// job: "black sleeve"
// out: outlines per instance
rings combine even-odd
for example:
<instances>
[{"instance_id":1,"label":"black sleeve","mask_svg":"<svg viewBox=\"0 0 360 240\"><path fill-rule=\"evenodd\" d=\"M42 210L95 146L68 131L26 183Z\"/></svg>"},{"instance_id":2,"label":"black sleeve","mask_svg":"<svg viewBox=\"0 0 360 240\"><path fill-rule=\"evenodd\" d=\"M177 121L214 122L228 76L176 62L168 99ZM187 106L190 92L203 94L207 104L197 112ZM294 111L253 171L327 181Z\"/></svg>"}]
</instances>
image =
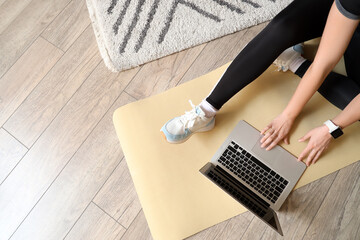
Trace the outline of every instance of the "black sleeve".
<instances>
[{"instance_id":1,"label":"black sleeve","mask_svg":"<svg viewBox=\"0 0 360 240\"><path fill-rule=\"evenodd\" d=\"M351 19L356 20L360 19L360 0L335 0L336 5L339 11L346 17Z\"/></svg>"}]
</instances>

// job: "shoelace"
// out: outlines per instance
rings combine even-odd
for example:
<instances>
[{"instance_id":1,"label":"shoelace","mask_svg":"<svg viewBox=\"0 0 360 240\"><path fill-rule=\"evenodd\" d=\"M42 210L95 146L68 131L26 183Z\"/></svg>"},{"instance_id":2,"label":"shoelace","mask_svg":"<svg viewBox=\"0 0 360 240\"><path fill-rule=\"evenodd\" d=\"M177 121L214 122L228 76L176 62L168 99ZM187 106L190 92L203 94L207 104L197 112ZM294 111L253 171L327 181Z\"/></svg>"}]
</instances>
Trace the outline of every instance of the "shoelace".
<instances>
[{"instance_id":1,"label":"shoelace","mask_svg":"<svg viewBox=\"0 0 360 240\"><path fill-rule=\"evenodd\" d=\"M289 68L289 63L292 61L288 59L286 61L278 57L274 62L274 63L277 67L278 68L277 71L287 71ZM301 54L303 54L303 44L298 44L294 46L293 45L292 50L297 52Z\"/></svg>"},{"instance_id":2,"label":"shoelace","mask_svg":"<svg viewBox=\"0 0 360 240\"><path fill-rule=\"evenodd\" d=\"M285 61L276 59L274 62L274 63L277 67L278 68L277 71L283 70L281 71L286 71L288 70L288 66L286 66L286 62Z\"/></svg>"},{"instance_id":3,"label":"shoelace","mask_svg":"<svg viewBox=\"0 0 360 240\"><path fill-rule=\"evenodd\" d=\"M201 116L197 113L196 112L196 106L191 102L193 101L189 100L190 106L191 104L192 110L190 111L186 111L185 114L180 117L180 121L184 124L184 128L189 128L193 127L196 120L196 119Z\"/></svg>"}]
</instances>

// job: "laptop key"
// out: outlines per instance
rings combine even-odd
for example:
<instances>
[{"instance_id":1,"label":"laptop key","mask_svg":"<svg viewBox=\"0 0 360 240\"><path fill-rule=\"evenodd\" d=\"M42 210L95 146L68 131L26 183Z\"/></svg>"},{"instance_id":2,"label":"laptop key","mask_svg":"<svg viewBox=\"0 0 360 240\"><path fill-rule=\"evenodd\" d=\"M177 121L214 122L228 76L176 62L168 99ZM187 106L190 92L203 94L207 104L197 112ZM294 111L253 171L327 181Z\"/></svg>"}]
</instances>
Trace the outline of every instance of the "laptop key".
<instances>
[{"instance_id":1,"label":"laptop key","mask_svg":"<svg viewBox=\"0 0 360 240\"><path fill-rule=\"evenodd\" d=\"M228 145L228 149L234 153L238 152L233 148L234 147L229 146Z\"/></svg>"},{"instance_id":2,"label":"laptop key","mask_svg":"<svg viewBox=\"0 0 360 240\"><path fill-rule=\"evenodd\" d=\"M282 189L280 187L276 186L275 189L280 192L282 192Z\"/></svg>"}]
</instances>

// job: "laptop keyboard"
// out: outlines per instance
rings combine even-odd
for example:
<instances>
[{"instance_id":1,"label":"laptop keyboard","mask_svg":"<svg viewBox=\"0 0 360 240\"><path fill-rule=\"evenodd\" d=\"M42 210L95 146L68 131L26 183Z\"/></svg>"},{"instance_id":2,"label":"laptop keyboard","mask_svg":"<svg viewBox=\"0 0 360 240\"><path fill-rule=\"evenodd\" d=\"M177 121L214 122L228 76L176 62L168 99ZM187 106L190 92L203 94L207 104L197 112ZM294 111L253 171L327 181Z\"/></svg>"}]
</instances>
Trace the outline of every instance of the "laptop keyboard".
<instances>
[{"instance_id":1,"label":"laptop keyboard","mask_svg":"<svg viewBox=\"0 0 360 240\"><path fill-rule=\"evenodd\" d=\"M239 146L239 145L232 141L230 144L217 161L220 163L244 181L259 193L273 203L275 203L278 198L286 187L288 183L288 181L272 170L245 150Z\"/></svg>"},{"instance_id":2,"label":"laptop keyboard","mask_svg":"<svg viewBox=\"0 0 360 240\"><path fill-rule=\"evenodd\" d=\"M220 176L215 172L210 170L210 172L206 175L211 179L223 189L240 202L242 203L251 210L255 213L259 215L261 217L265 216L266 212L261 208L255 204L247 196L243 194L230 184L227 182Z\"/></svg>"}]
</instances>

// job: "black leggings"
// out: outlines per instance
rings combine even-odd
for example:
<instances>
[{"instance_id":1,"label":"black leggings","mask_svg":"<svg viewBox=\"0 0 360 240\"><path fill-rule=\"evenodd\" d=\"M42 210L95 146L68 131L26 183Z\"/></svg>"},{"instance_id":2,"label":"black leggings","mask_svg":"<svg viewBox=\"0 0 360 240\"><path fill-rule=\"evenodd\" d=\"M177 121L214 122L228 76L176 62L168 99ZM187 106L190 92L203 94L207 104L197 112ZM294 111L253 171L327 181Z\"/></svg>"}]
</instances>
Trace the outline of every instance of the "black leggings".
<instances>
[{"instance_id":1,"label":"black leggings","mask_svg":"<svg viewBox=\"0 0 360 240\"><path fill-rule=\"evenodd\" d=\"M299 43L319 37L322 35L325 25L333 0L295 0L275 17L239 54L229 66L211 93L206 99L214 108L219 109L232 97L238 92L262 74L284 50ZM350 101L360 93L360 24L356 30L349 45L344 55L346 69L348 77L332 72L327 77L321 86L318 91L329 101L340 109L344 109ZM298 76L302 77L310 65L311 61L305 61L296 72Z\"/></svg>"}]
</instances>

